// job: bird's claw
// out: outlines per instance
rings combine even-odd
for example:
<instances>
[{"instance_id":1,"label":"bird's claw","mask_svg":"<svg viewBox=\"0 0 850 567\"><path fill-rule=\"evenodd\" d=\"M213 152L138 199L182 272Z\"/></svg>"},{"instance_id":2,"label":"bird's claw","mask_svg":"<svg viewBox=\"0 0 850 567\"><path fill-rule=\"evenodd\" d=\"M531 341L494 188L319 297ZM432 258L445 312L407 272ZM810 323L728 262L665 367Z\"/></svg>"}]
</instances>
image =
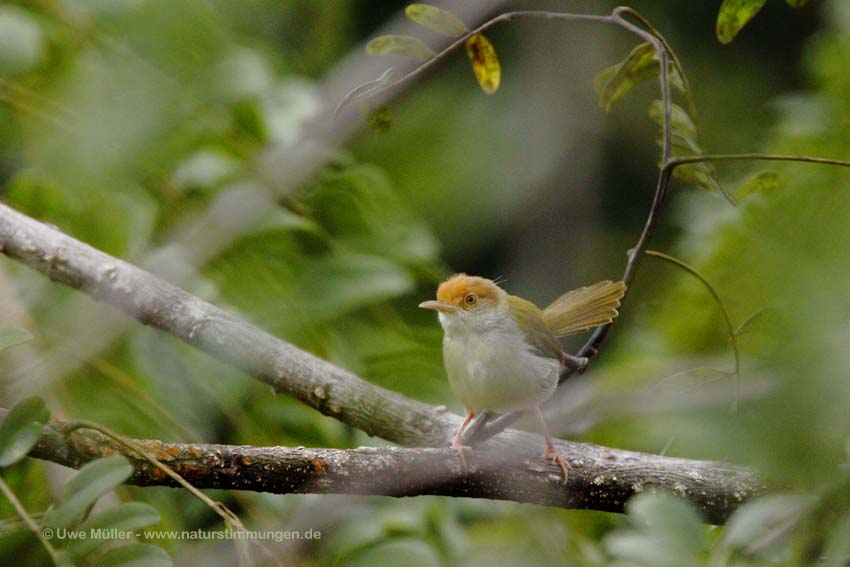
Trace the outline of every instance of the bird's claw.
<instances>
[{"instance_id":1,"label":"bird's claw","mask_svg":"<svg viewBox=\"0 0 850 567\"><path fill-rule=\"evenodd\" d=\"M462 469L462 473L465 477L468 473L468 468L465 456L463 451L470 451L473 449L469 446L463 445L461 442L453 440L451 447L457 454L461 462Z\"/></svg>"},{"instance_id":2,"label":"bird's claw","mask_svg":"<svg viewBox=\"0 0 850 567\"><path fill-rule=\"evenodd\" d=\"M564 364L572 370L580 374L584 373L589 363L589 357L579 357L571 355L565 353L564 358Z\"/></svg>"},{"instance_id":3,"label":"bird's claw","mask_svg":"<svg viewBox=\"0 0 850 567\"><path fill-rule=\"evenodd\" d=\"M563 474L563 480L562 484L565 485L568 483L569 471L571 467L567 461L560 456L560 454L553 450L547 450L544 457L548 460L551 460L551 463L559 465Z\"/></svg>"}]
</instances>

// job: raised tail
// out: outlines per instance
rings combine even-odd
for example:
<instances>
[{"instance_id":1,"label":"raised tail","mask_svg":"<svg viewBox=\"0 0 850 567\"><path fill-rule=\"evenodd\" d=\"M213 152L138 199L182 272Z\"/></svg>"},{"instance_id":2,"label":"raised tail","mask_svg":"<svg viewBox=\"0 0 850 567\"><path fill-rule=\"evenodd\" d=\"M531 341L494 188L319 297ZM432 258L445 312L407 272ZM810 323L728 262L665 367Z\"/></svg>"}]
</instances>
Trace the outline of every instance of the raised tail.
<instances>
[{"instance_id":1,"label":"raised tail","mask_svg":"<svg viewBox=\"0 0 850 567\"><path fill-rule=\"evenodd\" d=\"M543 310L543 320L553 334L560 337L584 331L588 329L609 323L618 315L618 308L626 289L624 282L601 281L595 284L570 291L559 297Z\"/></svg>"}]
</instances>

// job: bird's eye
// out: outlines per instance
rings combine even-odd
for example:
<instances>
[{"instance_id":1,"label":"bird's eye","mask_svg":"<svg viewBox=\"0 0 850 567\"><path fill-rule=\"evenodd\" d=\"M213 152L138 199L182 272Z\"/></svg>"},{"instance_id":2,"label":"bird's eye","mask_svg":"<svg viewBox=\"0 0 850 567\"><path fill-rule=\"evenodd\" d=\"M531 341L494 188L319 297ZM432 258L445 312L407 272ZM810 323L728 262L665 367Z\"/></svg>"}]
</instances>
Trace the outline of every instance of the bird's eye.
<instances>
[{"instance_id":1,"label":"bird's eye","mask_svg":"<svg viewBox=\"0 0 850 567\"><path fill-rule=\"evenodd\" d=\"M477 298L475 294L470 294L465 297L465 303L468 305L473 305L477 302Z\"/></svg>"}]
</instances>

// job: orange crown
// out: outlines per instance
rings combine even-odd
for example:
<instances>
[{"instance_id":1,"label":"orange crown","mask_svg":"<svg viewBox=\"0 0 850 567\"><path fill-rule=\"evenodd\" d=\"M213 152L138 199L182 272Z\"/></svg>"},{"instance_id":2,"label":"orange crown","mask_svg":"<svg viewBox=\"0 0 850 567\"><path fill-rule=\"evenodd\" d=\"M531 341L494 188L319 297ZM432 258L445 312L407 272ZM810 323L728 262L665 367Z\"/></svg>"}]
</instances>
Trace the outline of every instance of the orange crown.
<instances>
[{"instance_id":1,"label":"orange crown","mask_svg":"<svg viewBox=\"0 0 850 567\"><path fill-rule=\"evenodd\" d=\"M504 293L492 280L475 276L471 276L461 273L449 278L440 285L437 291L437 300L447 304L465 308L477 306L481 300L498 300L500 293ZM470 295L476 296L476 301L471 304L465 300Z\"/></svg>"}]
</instances>

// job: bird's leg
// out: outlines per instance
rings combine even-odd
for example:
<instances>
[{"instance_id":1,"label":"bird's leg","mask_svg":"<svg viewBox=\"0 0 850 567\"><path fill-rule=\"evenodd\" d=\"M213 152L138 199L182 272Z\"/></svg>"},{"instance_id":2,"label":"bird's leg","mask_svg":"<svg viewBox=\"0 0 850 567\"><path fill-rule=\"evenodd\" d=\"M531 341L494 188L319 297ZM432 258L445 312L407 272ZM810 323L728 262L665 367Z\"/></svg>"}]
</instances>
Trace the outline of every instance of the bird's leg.
<instances>
[{"instance_id":1,"label":"bird's leg","mask_svg":"<svg viewBox=\"0 0 850 567\"><path fill-rule=\"evenodd\" d=\"M475 414L467 410L465 419L453 437L451 442L451 446L458 454L460 458L464 475L467 473L467 465L463 451L471 448L462 444L462 434L473 418Z\"/></svg>"},{"instance_id":2,"label":"bird's leg","mask_svg":"<svg viewBox=\"0 0 850 567\"><path fill-rule=\"evenodd\" d=\"M565 366L576 372L580 374L584 372L589 362L589 358L585 357L578 357L571 355L567 353L563 353L563 362Z\"/></svg>"},{"instance_id":3,"label":"bird's leg","mask_svg":"<svg viewBox=\"0 0 850 567\"><path fill-rule=\"evenodd\" d=\"M554 445L545 422L540 406L539 405L535 407L537 415L540 421L546 442L546 448L545 459L551 459L553 464L557 463L561 468L563 475L563 484L567 485L568 473L570 466L558 453Z\"/></svg>"}]
</instances>

